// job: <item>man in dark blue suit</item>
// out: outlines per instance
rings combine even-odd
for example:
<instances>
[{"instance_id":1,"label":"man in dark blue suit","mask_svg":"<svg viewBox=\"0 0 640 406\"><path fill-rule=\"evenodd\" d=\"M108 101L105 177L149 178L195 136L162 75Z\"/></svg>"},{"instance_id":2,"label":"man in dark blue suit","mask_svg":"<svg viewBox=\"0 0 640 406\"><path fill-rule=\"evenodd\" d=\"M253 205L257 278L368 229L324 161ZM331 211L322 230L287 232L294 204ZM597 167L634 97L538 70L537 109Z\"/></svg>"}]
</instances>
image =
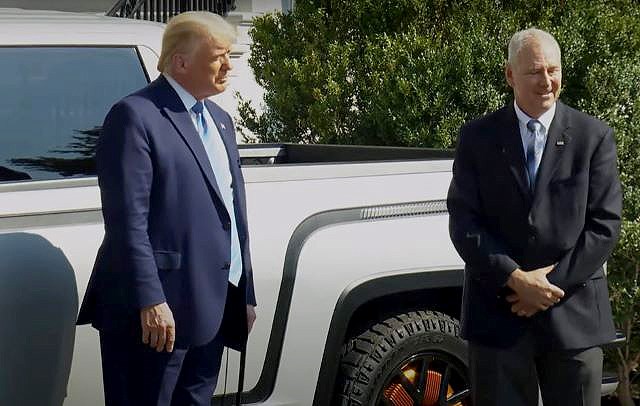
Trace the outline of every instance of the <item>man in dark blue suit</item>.
<instances>
[{"instance_id":1,"label":"man in dark blue suit","mask_svg":"<svg viewBox=\"0 0 640 406\"><path fill-rule=\"evenodd\" d=\"M219 16L204 12L190 12L174 17L166 26L158 68L163 74L148 86L118 102L107 115L96 153L98 175L105 226L105 234L78 318L78 324L90 323L99 330L106 404L139 406L154 405L209 405L217 380L223 347L242 349L255 319L255 301L249 246L244 186L232 120L226 112L206 98L224 91L227 85L227 73L230 69L229 48L235 37L234 29Z\"/></svg>"},{"instance_id":2,"label":"man in dark blue suit","mask_svg":"<svg viewBox=\"0 0 640 406\"><path fill-rule=\"evenodd\" d=\"M622 196L616 163L616 150L612 129L603 122L569 107L558 100L561 87L561 55L558 42L548 33L534 28L515 33L509 44L506 78L514 93L514 102L499 110L464 125L460 132L448 198L451 239L466 264L462 312L462 335L468 342L473 406L537 406L539 389L545 406L599 406L603 355L600 345L613 339L615 334L603 265L613 249L619 234Z\"/></svg>"}]
</instances>

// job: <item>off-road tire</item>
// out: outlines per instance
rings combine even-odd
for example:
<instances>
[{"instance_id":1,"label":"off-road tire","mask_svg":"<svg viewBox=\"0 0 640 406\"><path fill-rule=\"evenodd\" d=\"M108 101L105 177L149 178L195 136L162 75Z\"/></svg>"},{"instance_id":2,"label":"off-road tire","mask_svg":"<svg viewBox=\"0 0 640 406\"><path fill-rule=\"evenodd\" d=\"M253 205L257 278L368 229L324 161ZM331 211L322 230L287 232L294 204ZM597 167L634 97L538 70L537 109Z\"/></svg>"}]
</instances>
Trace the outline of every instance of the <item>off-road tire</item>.
<instances>
[{"instance_id":1,"label":"off-road tire","mask_svg":"<svg viewBox=\"0 0 640 406\"><path fill-rule=\"evenodd\" d=\"M397 315L376 324L366 331L348 340L343 346L336 394L333 404L344 406L375 406L376 399L382 390L382 386L402 361L425 351L444 354L457 360L467 374L466 342L459 337L459 325L458 321L442 313L431 311L418 311Z\"/></svg>"}]
</instances>

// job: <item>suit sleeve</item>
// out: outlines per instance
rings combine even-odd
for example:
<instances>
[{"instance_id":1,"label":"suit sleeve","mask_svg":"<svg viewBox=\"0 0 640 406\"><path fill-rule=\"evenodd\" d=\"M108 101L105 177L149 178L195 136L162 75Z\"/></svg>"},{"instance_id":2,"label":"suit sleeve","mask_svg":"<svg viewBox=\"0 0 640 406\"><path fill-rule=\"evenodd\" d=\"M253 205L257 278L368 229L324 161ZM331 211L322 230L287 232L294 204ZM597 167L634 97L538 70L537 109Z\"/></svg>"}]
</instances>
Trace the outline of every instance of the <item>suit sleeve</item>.
<instances>
[{"instance_id":1,"label":"suit sleeve","mask_svg":"<svg viewBox=\"0 0 640 406\"><path fill-rule=\"evenodd\" d=\"M460 133L453 166L453 177L448 191L447 204L449 215L449 230L451 239L457 251L466 264L466 272L470 273L471 277L479 281L488 289L497 293L501 287L505 285L511 273L520 266L510 256L506 245L498 238L490 233L484 225L481 200L474 156L473 134L464 127Z\"/></svg>"},{"instance_id":2,"label":"suit sleeve","mask_svg":"<svg viewBox=\"0 0 640 406\"><path fill-rule=\"evenodd\" d=\"M612 130L609 128L605 133L591 158L585 224L584 228L575 246L562 257L555 268L548 276L549 281L564 290L572 290L588 280L605 262L615 247L620 231L622 204L622 192L617 169L616 148Z\"/></svg>"},{"instance_id":3,"label":"suit sleeve","mask_svg":"<svg viewBox=\"0 0 640 406\"><path fill-rule=\"evenodd\" d=\"M139 309L166 301L158 274L148 233L148 218L153 169L148 137L138 115L129 105L121 102L114 106L105 119L102 135L99 140L96 151L97 170L106 232L116 254L120 256L118 262L122 264L122 269L112 270L123 273L121 280L127 285L122 287L133 300L133 304Z\"/></svg>"}]
</instances>

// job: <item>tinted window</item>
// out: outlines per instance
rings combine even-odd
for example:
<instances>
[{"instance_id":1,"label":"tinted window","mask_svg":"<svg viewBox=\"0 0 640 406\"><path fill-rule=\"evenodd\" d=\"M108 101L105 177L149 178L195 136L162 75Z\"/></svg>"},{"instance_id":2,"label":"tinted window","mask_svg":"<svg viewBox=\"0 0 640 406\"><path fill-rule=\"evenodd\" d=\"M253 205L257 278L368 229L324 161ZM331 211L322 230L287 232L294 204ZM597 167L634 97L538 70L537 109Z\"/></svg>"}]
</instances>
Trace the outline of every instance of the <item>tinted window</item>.
<instances>
[{"instance_id":1,"label":"tinted window","mask_svg":"<svg viewBox=\"0 0 640 406\"><path fill-rule=\"evenodd\" d=\"M23 180L41 180L67 177L90 176L95 175L94 148L104 117L112 105L122 97L146 85L147 79L135 49L130 47L110 48L64 47L0 47L0 163L0 182Z\"/></svg>"}]
</instances>

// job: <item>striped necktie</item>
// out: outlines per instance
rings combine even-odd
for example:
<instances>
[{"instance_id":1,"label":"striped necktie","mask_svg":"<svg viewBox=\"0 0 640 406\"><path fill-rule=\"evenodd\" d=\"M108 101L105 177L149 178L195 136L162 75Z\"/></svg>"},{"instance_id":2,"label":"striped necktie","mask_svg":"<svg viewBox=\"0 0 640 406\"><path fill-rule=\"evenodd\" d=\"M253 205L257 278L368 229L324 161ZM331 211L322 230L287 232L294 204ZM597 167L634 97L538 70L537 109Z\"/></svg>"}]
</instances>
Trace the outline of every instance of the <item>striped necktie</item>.
<instances>
[{"instance_id":1,"label":"striped necktie","mask_svg":"<svg viewBox=\"0 0 640 406\"><path fill-rule=\"evenodd\" d=\"M528 135L528 141L526 153L526 164L529 181L529 185L532 192L535 188L535 182L539 165L541 159L543 144L543 139L544 135L542 131L543 127L541 123L537 120L533 119L527 123Z\"/></svg>"}]
</instances>

